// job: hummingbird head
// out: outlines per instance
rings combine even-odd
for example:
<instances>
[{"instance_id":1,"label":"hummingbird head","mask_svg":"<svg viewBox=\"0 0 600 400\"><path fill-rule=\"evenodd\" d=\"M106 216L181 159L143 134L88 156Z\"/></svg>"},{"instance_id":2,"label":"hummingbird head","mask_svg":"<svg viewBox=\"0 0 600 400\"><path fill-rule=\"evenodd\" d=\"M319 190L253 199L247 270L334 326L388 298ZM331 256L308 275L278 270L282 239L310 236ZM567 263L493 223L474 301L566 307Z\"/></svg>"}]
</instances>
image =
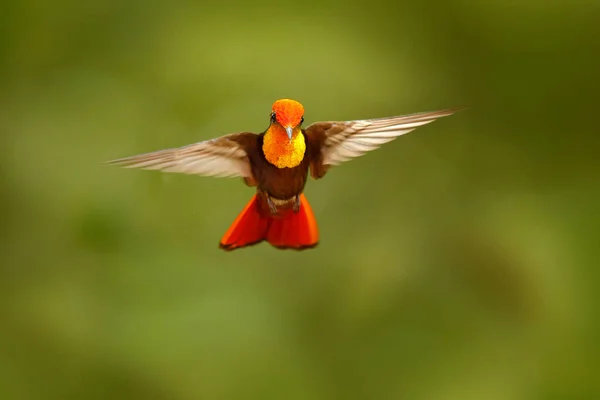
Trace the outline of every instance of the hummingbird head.
<instances>
[{"instance_id":1,"label":"hummingbird head","mask_svg":"<svg viewBox=\"0 0 600 400\"><path fill-rule=\"evenodd\" d=\"M303 121L304 107L299 102L289 99L281 99L273 103L271 115L271 124L278 124L283 127L286 131L289 139L292 140L292 136L295 129L299 128Z\"/></svg>"}]
</instances>

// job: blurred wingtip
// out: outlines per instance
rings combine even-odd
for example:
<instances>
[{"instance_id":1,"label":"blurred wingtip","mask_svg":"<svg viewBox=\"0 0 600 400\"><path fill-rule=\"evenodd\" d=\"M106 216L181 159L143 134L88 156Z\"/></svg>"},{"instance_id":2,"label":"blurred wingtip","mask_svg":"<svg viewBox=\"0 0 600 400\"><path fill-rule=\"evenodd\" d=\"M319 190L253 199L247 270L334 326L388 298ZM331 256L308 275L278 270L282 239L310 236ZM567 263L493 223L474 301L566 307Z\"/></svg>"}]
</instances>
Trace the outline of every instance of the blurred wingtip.
<instances>
[{"instance_id":1,"label":"blurred wingtip","mask_svg":"<svg viewBox=\"0 0 600 400\"><path fill-rule=\"evenodd\" d=\"M439 109L432 111L419 112L412 114L408 114L400 117L432 118L435 119L449 116L464 110L470 108L470 105L459 105L443 109Z\"/></svg>"},{"instance_id":2,"label":"blurred wingtip","mask_svg":"<svg viewBox=\"0 0 600 400\"><path fill-rule=\"evenodd\" d=\"M105 166L114 166L118 167L129 168L135 166L139 161L140 163L139 156L131 156L129 157L119 158L101 162L100 165Z\"/></svg>"},{"instance_id":3,"label":"blurred wingtip","mask_svg":"<svg viewBox=\"0 0 600 400\"><path fill-rule=\"evenodd\" d=\"M453 107L454 111L455 112L464 111L471 108L471 105L467 104L463 104L465 105L460 105Z\"/></svg>"},{"instance_id":4,"label":"blurred wingtip","mask_svg":"<svg viewBox=\"0 0 600 400\"><path fill-rule=\"evenodd\" d=\"M100 162L100 165L105 166L119 166L123 164L124 159L122 158L118 159L116 159L105 161Z\"/></svg>"},{"instance_id":5,"label":"blurred wingtip","mask_svg":"<svg viewBox=\"0 0 600 400\"><path fill-rule=\"evenodd\" d=\"M437 118L445 117L453 115L462 111L464 111L470 108L470 105L459 105L444 109L442 109L438 110L431 113L432 114Z\"/></svg>"},{"instance_id":6,"label":"blurred wingtip","mask_svg":"<svg viewBox=\"0 0 600 400\"><path fill-rule=\"evenodd\" d=\"M468 105L458 105L439 111L447 115L451 115L457 113L461 111L464 111L470 108L472 106Z\"/></svg>"}]
</instances>

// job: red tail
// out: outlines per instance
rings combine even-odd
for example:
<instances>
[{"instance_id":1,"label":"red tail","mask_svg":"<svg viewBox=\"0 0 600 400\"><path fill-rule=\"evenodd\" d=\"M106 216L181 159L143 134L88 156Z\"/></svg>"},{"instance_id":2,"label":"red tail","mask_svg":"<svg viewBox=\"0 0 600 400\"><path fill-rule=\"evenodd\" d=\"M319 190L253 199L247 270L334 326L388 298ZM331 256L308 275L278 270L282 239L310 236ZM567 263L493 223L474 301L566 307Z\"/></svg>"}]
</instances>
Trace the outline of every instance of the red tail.
<instances>
[{"instance_id":1,"label":"red tail","mask_svg":"<svg viewBox=\"0 0 600 400\"><path fill-rule=\"evenodd\" d=\"M289 248L300 250L315 247L318 243L319 237L317 225L313 212L308 202L303 194L300 195L300 210L295 214L291 209L280 211L280 215L272 216L262 212L256 193L235 220L221 240L219 247L228 251L252 245L266 240L273 246L284 249Z\"/></svg>"}]
</instances>

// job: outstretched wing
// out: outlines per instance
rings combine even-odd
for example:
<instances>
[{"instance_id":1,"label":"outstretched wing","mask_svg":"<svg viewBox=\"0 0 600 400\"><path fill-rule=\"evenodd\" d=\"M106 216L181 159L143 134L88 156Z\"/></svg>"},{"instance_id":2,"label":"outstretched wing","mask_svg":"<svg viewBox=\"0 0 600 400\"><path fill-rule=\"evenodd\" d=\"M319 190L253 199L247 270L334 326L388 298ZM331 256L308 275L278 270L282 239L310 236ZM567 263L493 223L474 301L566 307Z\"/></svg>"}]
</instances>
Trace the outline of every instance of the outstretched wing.
<instances>
[{"instance_id":1,"label":"outstretched wing","mask_svg":"<svg viewBox=\"0 0 600 400\"><path fill-rule=\"evenodd\" d=\"M312 150L311 175L315 178L321 178L326 172L328 167L338 165L345 161L355 158L378 148L383 144L391 141L398 137L439 118L451 115L462 108L450 109L399 116L374 119L347 121L335 121L319 122L312 124L304 130Z\"/></svg>"},{"instance_id":2,"label":"outstretched wing","mask_svg":"<svg viewBox=\"0 0 600 400\"><path fill-rule=\"evenodd\" d=\"M237 133L177 148L167 149L109 161L105 164L120 166L127 168L137 168L167 172L219 177L252 177L248 153L255 145L258 136L252 133Z\"/></svg>"}]
</instances>

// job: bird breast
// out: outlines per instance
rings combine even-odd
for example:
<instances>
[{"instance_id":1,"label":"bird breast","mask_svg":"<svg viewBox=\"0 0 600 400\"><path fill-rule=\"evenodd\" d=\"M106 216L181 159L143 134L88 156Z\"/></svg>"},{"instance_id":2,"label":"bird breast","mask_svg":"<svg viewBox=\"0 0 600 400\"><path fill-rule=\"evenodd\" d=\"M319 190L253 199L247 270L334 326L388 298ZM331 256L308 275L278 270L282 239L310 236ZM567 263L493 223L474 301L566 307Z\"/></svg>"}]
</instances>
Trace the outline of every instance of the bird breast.
<instances>
[{"instance_id":1,"label":"bird breast","mask_svg":"<svg viewBox=\"0 0 600 400\"><path fill-rule=\"evenodd\" d=\"M306 144L303 135L299 129L294 131L291 142L284 129L277 126L271 126L264 135L262 149L267 161L278 168L292 168L298 166L302 161L304 157L306 149Z\"/></svg>"}]
</instances>

